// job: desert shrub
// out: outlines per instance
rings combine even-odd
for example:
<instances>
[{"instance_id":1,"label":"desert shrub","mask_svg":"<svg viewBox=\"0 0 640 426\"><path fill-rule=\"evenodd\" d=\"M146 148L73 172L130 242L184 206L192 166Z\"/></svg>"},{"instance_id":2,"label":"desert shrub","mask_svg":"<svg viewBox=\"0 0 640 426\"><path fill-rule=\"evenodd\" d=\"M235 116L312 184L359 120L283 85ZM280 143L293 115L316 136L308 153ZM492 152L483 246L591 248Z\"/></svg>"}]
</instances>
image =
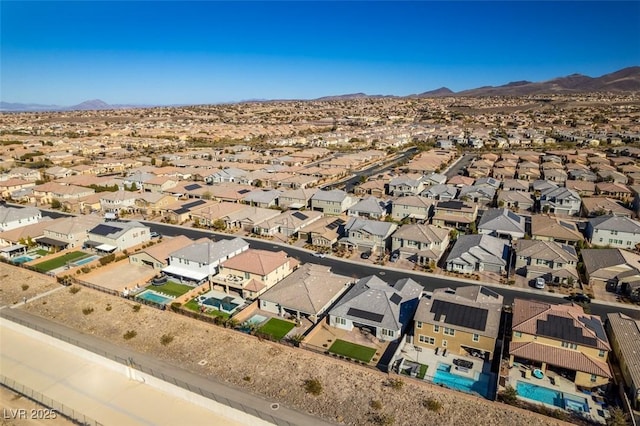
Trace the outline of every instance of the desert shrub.
<instances>
[{"instance_id":1,"label":"desert shrub","mask_svg":"<svg viewBox=\"0 0 640 426\"><path fill-rule=\"evenodd\" d=\"M71 287L70 287L69 291L71 294L75 294L79 292L81 289L81 287L77 286L73 286Z\"/></svg>"},{"instance_id":2,"label":"desert shrub","mask_svg":"<svg viewBox=\"0 0 640 426\"><path fill-rule=\"evenodd\" d=\"M389 426L394 424L395 423L395 419L392 415L388 414L374 414L371 419L374 424L381 426Z\"/></svg>"},{"instance_id":3,"label":"desert shrub","mask_svg":"<svg viewBox=\"0 0 640 426\"><path fill-rule=\"evenodd\" d=\"M134 330L130 330L126 332L125 332L123 336L123 337L125 340L129 340L137 336L137 332Z\"/></svg>"},{"instance_id":4,"label":"desert shrub","mask_svg":"<svg viewBox=\"0 0 640 426\"><path fill-rule=\"evenodd\" d=\"M112 308L111 304L107 304L106 308L104 309L107 311L111 311L112 309Z\"/></svg>"},{"instance_id":5,"label":"desert shrub","mask_svg":"<svg viewBox=\"0 0 640 426\"><path fill-rule=\"evenodd\" d=\"M400 378L390 378L387 383L387 385L391 387L393 389L398 390L402 389L404 385L404 381Z\"/></svg>"},{"instance_id":6,"label":"desert shrub","mask_svg":"<svg viewBox=\"0 0 640 426\"><path fill-rule=\"evenodd\" d=\"M382 409L383 406L381 401L379 400L372 400L370 403L371 408L378 410Z\"/></svg>"},{"instance_id":7,"label":"desert shrub","mask_svg":"<svg viewBox=\"0 0 640 426\"><path fill-rule=\"evenodd\" d=\"M166 346L170 344L174 339L174 338L172 335L168 334L163 334L161 337L160 341L163 346Z\"/></svg>"},{"instance_id":8,"label":"desert shrub","mask_svg":"<svg viewBox=\"0 0 640 426\"><path fill-rule=\"evenodd\" d=\"M107 255L100 258L99 261L102 266L106 265L109 263L114 261L116 257L114 253Z\"/></svg>"},{"instance_id":9,"label":"desert shrub","mask_svg":"<svg viewBox=\"0 0 640 426\"><path fill-rule=\"evenodd\" d=\"M132 307L132 308L134 312L139 312L141 308L141 305L137 304Z\"/></svg>"},{"instance_id":10,"label":"desert shrub","mask_svg":"<svg viewBox=\"0 0 640 426\"><path fill-rule=\"evenodd\" d=\"M170 306L172 311L176 312L180 309L181 305L181 303L177 302L172 302Z\"/></svg>"},{"instance_id":11,"label":"desert shrub","mask_svg":"<svg viewBox=\"0 0 640 426\"><path fill-rule=\"evenodd\" d=\"M245 376L244 375L243 380L247 382L251 382L251 377L249 376Z\"/></svg>"},{"instance_id":12,"label":"desert shrub","mask_svg":"<svg viewBox=\"0 0 640 426\"><path fill-rule=\"evenodd\" d=\"M30 285L24 284L22 284L21 287L23 291L24 291L28 290L29 286Z\"/></svg>"},{"instance_id":13,"label":"desert shrub","mask_svg":"<svg viewBox=\"0 0 640 426\"><path fill-rule=\"evenodd\" d=\"M423 401L423 406L429 410L430 411L434 411L436 412L441 410L442 408L442 403L439 401L435 399L431 398L428 398Z\"/></svg>"},{"instance_id":14,"label":"desert shrub","mask_svg":"<svg viewBox=\"0 0 640 426\"><path fill-rule=\"evenodd\" d=\"M321 383L317 378L312 378L314 379L309 379L305 380L304 384L304 388L306 392L316 396L321 394L323 390L323 387Z\"/></svg>"},{"instance_id":15,"label":"desert shrub","mask_svg":"<svg viewBox=\"0 0 640 426\"><path fill-rule=\"evenodd\" d=\"M84 315L88 315L95 311L93 307L86 307L82 309L82 311Z\"/></svg>"},{"instance_id":16,"label":"desert shrub","mask_svg":"<svg viewBox=\"0 0 640 426\"><path fill-rule=\"evenodd\" d=\"M91 270L91 268L87 266L83 266L80 270L83 272L81 273L85 273L85 274L90 272Z\"/></svg>"},{"instance_id":17,"label":"desert shrub","mask_svg":"<svg viewBox=\"0 0 640 426\"><path fill-rule=\"evenodd\" d=\"M516 389L509 385L505 389L505 390L499 393L499 399L503 402L510 405L515 405L517 402L517 393Z\"/></svg>"}]
</instances>

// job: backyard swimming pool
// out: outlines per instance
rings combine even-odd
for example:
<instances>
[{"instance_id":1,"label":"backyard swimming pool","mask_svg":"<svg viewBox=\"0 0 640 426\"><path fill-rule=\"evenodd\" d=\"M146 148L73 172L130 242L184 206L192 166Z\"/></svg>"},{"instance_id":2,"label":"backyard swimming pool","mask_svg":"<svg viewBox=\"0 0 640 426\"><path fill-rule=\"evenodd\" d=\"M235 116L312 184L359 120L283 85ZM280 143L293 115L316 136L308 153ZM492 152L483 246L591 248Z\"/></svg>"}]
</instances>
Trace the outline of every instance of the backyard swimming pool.
<instances>
[{"instance_id":1,"label":"backyard swimming pool","mask_svg":"<svg viewBox=\"0 0 640 426\"><path fill-rule=\"evenodd\" d=\"M80 266L90 262L99 258L99 256L90 256L85 258L84 258L77 261L72 264L74 266Z\"/></svg>"},{"instance_id":2,"label":"backyard swimming pool","mask_svg":"<svg viewBox=\"0 0 640 426\"><path fill-rule=\"evenodd\" d=\"M11 262L20 264L28 262L33 260L37 258L27 255L23 255L12 259L11 258Z\"/></svg>"},{"instance_id":3,"label":"backyard swimming pool","mask_svg":"<svg viewBox=\"0 0 640 426\"><path fill-rule=\"evenodd\" d=\"M522 397L557 407L563 409L585 412L589 412L588 404L586 399L572 395L562 393L562 392L528 383L519 381L516 386L517 394Z\"/></svg>"},{"instance_id":4,"label":"backyard swimming pool","mask_svg":"<svg viewBox=\"0 0 640 426\"><path fill-rule=\"evenodd\" d=\"M477 373L475 378L472 378L458 375L451 373L451 365L439 363L433 380L434 383L443 385L449 388L459 390L468 393L478 394L486 398L490 398L489 393L491 376L487 374Z\"/></svg>"},{"instance_id":5,"label":"backyard swimming pool","mask_svg":"<svg viewBox=\"0 0 640 426\"><path fill-rule=\"evenodd\" d=\"M201 300L202 304L213 307L224 312L231 313L240 305L236 303L231 303L235 298L228 296L221 299L216 297L208 297Z\"/></svg>"},{"instance_id":6,"label":"backyard swimming pool","mask_svg":"<svg viewBox=\"0 0 640 426\"><path fill-rule=\"evenodd\" d=\"M268 318L262 315L256 314L251 317L251 318L244 322L248 325L258 325L268 319Z\"/></svg>"},{"instance_id":7,"label":"backyard swimming pool","mask_svg":"<svg viewBox=\"0 0 640 426\"><path fill-rule=\"evenodd\" d=\"M160 304L166 304L172 301L172 299L164 296L155 292L151 290L147 290L136 296L138 298L153 302Z\"/></svg>"}]
</instances>

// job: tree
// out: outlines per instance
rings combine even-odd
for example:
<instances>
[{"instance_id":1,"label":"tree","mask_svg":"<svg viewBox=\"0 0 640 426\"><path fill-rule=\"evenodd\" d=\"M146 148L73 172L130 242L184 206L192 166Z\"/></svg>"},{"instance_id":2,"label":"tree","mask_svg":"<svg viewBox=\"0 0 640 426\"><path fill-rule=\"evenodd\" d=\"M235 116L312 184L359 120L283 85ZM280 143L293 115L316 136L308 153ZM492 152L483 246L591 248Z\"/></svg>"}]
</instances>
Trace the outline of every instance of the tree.
<instances>
[{"instance_id":1,"label":"tree","mask_svg":"<svg viewBox=\"0 0 640 426\"><path fill-rule=\"evenodd\" d=\"M609 410L611 417L606 421L607 426L626 426L630 424L628 414L624 412L620 407L614 407Z\"/></svg>"},{"instance_id":2,"label":"tree","mask_svg":"<svg viewBox=\"0 0 640 426\"><path fill-rule=\"evenodd\" d=\"M62 205L60 201L56 199L52 199L51 204L51 208L54 209L60 209Z\"/></svg>"},{"instance_id":3,"label":"tree","mask_svg":"<svg viewBox=\"0 0 640 426\"><path fill-rule=\"evenodd\" d=\"M227 227L225 222L221 219L217 219L212 223L212 227L216 230L221 231L226 229Z\"/></svg>"},{"instance_id":4,"label":"tree","mask_svg":"<svg viewBox=\"0 0 640 426\"><path fill-rule=\"evenodd\" d=\"M499 200L498 203L498 207L503 208L505 204L504 200Z\"/></svg>"},{"instance_id":5,"label":"tree","mask_svg":"<svg viewBox=\"0 0 640 426\"><path fill-rule=\"evenodd\" d=\"M257 178L254 182L254 185L258 188L262 188L264 184L263 184L262 180L258 179Z\"/></svg>"},{"instance_id":6,"label":"tree","mask_svg":"<svg viewBox=\"0 0 640 426\"><path fill-rule=\"evenodd\" d=\"M457 240L458 235L458 231L456 229L452 229L449 234L451 240L453 241Z\"/></svg>"}]
</instances>

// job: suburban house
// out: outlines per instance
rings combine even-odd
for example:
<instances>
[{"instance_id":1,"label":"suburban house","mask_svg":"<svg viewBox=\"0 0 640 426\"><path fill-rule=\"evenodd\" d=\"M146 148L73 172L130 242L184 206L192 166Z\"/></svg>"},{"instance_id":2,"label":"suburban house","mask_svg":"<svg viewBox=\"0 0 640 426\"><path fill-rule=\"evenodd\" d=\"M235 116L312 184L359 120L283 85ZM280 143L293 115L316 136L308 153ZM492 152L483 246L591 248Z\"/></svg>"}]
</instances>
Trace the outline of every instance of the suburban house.
<instances>
[{"instance_id":1,"label":"suburban house","mask_svg":"<svg viewBox=\"0 0 640 426\"><path fill-rule=\"evenodd\" d=\"M307 318L315 324L327 311L349 288L353 280L348 277L334 274L329 267L310 263L306 263L262 294L259 298L259 309L283 316L290 316L299 319L303 317Z\"/></svg>"},{"instance_id":2,"label":"suburban house","mask_svg":"<svg viewBox=\"0 0 640 426\"><path fill-rule=\"evenodd\" d=\"M422 224L408 224L402 226L393 233L392 238L392 251L399 253L401 257L413 260L419 265L426 266L433 262L437 263L448 246L450 239L450 229L446 228L441 228L434 225Z\"/></svg>"},{"instance_id":3,"label":"suburban house","mask_svg":"<svg viewBox=\"0 0 640 426\"><path fill-rule=\"evenodd\" d=\"M311 197L311 204L312 210L321 211L325 214L330 215L339 215L346 212L348 208L354 205L358 201L344 191L336 189L337 190L325 191L318 191Z\"/></svg>"},{"instance_id":4,"label":"suburban house","mask_svg":"<svg viewBox=\"0 0 640 426\"><path fill-rule=\"evenodd\" d=\"M273 252L265 250L249 249L221 263L218 274L212 278L212 283L222 286L227 293L231 291L239 293L242 298L254 299L267 290L275 285L295 270L300 262L288 256L286 252L282 251Z\"/></svg>"},{"instance_id":5,"label":"suburban house","mask_svg":"<svg viewBox=\"0 0 640 426\"><path fill-rule=\"evenodd\" d=\"M145 215L153 216L158 215L170 205L175 203L175 198L166 194L154 192L144 192L137 194L135 201L135 210Z\"/></svg>"},{"instance_id":6,"label":"suburban house","mask_svg":"<svg viewBox=\"0 0 640 426\"><path fill-rule=\"evenodd\" d=\"M102 223L103 219L94 215L83 215L79 216L65 217L55 221L51 221L49 225L43 230L43 236L38 239L38 243L42 246L55 250L60 250L68 248L81 248L88 238L88 231Z\"/></svg>"},{"instance_id":7,"label":"suburban house","mask_svg":"<svg viewBox=\"0 0 640 426\"><path fill-rule=\"evenodd\" d=\"M540 207L543 212L548 212L554 214L560 214L572 216L579 214L581 205L581 199L576 191L563 187L557 187L541 192L540 199Z\"/></svg>"},{"instance_id":8,"label":"suburban house","mask_svg":"<svg viewBox=\"0 0 640 426\"><path fill-rule=\"evenodd\" d=\"M148 266L159 271L169 265L169 261L170 253L177 251L192 244L193 240L183 235L178 235L171 238L163 239L157 243L134 253L129 256L129 263L136 265L143 265Z\"/></svg>"},{"instance_id":9,"label":"suburban house","mask_svg":"<svg viewBox=\"0 0 640 426\"><path fill-rule=\"evenodd\" d=\"M638 350L638 342L640 342L640 321L621 313L608 313L607 316L606 326L612 350L619 365L624 383L624 389L633 409L640 410L640 353Z\"/></svg>"},{"instance_id":10,"label":"suburban house","mask_svg":"<svg viewBox=\"0 0 640 426\"><path fill-rule=\"evenodd\" d=\"M559 243L571 245L575 246L580 241L584 240L582 233L578 230L577 225L573 222L568 220L546 215L533 215L531 218L531 231L532 239L544 241L554 241Z\"/></svg>"},{"instance_id":11,"label":"suburban house","mask_svg":"<svg viewBox=\"0 0 640 426\"><path fill-rule=\"evenodd\" d=\"M134 212L136 208L136 200L140 194L133 192L119 190L121 191L109 192L104 192L100 198L101 210L104 212L111 212L117 214Z\"/></svg>"},{"instance_id":12,"label":"suburban house","mask_svg":"<svg viewBox=\"0 0 640 426\"><path fill-rule=\"evenodd\" d=\"M539 277L543 278L545 282L557 285L566 285L571 287L578 284L579 278L577 270L578 256L575 247L551 241L525 240L523 239L516 242L514 246L516 253L516 260L515 267L519 274L525 276L527 279L532 280Z\"/></svg>"},{"instance_id":13,"label":"suburban house","mask_svg":"<svg viewBox=\"0 0 640 426\"><path fill-rule=\"evenodd\" d=\"M170 253L169 258L169 266L162 269L163 273L177 278L181 280L193 281L198 283L208 279L217 274L219 265L223 262L249 249L249 243L239 238L235 238L231 240L220 240L215 242L207 238L203 238L193 242L187 246Z\"/></svg>"},{"instance_id":14,"label":"suburban house","mask_svg":"<svg viewBox=\"0 0 640 426\"><path fill-rule=\"evenodd\" d=\"M296 235L300 229L315 222L323 217L323 213L309 210L303 211L295 211L284 212L275 217L256 224L253 229L252 232L258 235L269 236L273 236L277 234L281 234L286 237L290 237Z\"/></svg>"},{"instance_id":15,"label":"suburban house","mask_svg":"<svg viewBox=\"0 0 640 426\"><path fill-rule=\"evenodd\" d=\"M265 208L276 207L278 204L278 199L282 192L278 190L255 190L247 194L242 201L247 204L258 207Z\"/></svg>"},{"instance_id":16,"label":"suburban house","mask_svg":"<svg viewBox=\"0 0 640 426\"><path fill-rule=\"evenodd\" d=\"M581 253L587 278L590 285L597 285L602 286L607 290L611 292L621 293L630 296L635 300L640 300L640 256L634 253L625 250L612 248L610 249L583 249Z\"/></svg>"},{"instance_id":17,"label":"suburban house","mask_svg":"<svg viewBox=\"0 0 640 426\"><path fill-rule=\"evenodd\" d=\"M618 199L626 202L630 200L632 196L632 191L625 185L621 183L611 182L599 182L595 184L596 190L597 195L609 197Z\"/></svg>"},{"instance_id":18,"label":"suburban house","mask_svg":"<svg viewBox=\"0 0 640 426\"><path fill-rule=\"evenodd\" d=\"M348 292L329 313L329 326L350 331L355 327L369 332L378 339L386 341L394 341L400 338L413 317L423 290L423 286L408 278L402 279L391 285L376 276L372 275L358 280Z\"/></svg>"},{"instance_id":19,"label":"suburban house","mask_svg":"<svg viewBox=\"0 0 640 426\"><path fill-rule=\"evenodd\" d=\"M474 186L465 187L461 188L457 198L460 200L465 201L473 202L485 207L492 205L496 194L496 189L490 186L480 186L472 185Z\"/></svg>"},{"instance_id":20,"label":"suburban house","mask_svg":"<svg viewBox=\"0 0 640 426\"><path fill-rule=\"evenodd\" d=\"M0 231L5 231L36 223L42 219L42 215L39 209L32 207L17 208L13 207L7 207L3 205L0 205Z\"/></svg>"},{"instance_id":21,"label":"suburban house","mask_svg":"<svg viewBox=\"0 0 640 426\"><path fill-rule=\"evenodd\" d=\"M345 225L344 230L346 237L340 240L339 243L356 249L367 250L373 252L380 250L383 254L386 249L391 248L391 242L390 235L397 229L397 225L393 223L377 221L367 219L351 218Z\"/></svg>"},{"instance_id":22,"label":"suburban house","mask_svg":"<svg viewBox=\"0 0 640 426\"><path fill-rule=\"evenodd\" d=\"M235 212L237 212L246 208L246 206L241 204L228 202L204 202L204 200L197 200L189 202L197 204L191 208L181 207L188 210L184 213L196 223L204 227L225 227L227 226L224 220L222 219Z\"/></svg>"},{"instance_id":23,"label":"suburban house","mask_svg":"<svg viewBox=\"0 0 640 426\"><path fill-rule=\"evenodd\" d=\"M403 196L416 195L423 191L425 187L424 182L422 178L414 178L407 176L396 176L389 182L388 187L389 194L395 197Z\"/></svg>"},{"instance_id":24,"label":"suburban house","mask_svg":"<svg viewBox=\"0 0 640 426\"><path fill-rule=\"evenodd\" d=\"M623 207L619 201L610 198L602 197L582 197L582 214L587 217L593 217L607 215L632 217L633 213L632 210Z\"/></svg>"},{"instance_id":25,"label":"suburban house","mask_svg":"<svg viewBox=\"0 0 640 426\"><path fill-rule=\"evenodd\" d=\"M435 289L430 297L421 297L414 317L413 344L417 347L434 350L438 348L446 349L449 354L467 356L478 356L487 361L492 361L499 332L503 303L503 297L486 287L480 286L466 286L455 289L445 288Z\"/></svg>"},{"instance_id":26,"label":"suburban house","mask_svg":"<svg viewBox=\"0 0 640 426\"><path fill-rule=\"evenodd\" d=\"M587 238L592 244L600 246L608 246L616 248L623 248L631 250L635 249L640 243L640 222L634 220L624 216L599 216L589 220L585 233Z\"/></svg>"},{"instance_id":27,"label":"suburban house","mask_svg":"<svg viewBox=\"0 0 640 426\"><path fill-rule=\"evenodd\" d=\"M456 186L449 184L439 184L429 187L420 193L420 195L429 199L446 201L455 199L459 190Z\"/></svg>"},{"instance_id":28,"label":"suburban house","mask_svg":"<svg viewBox=\"0 0 640 426\"><path fill-rule=\"evenodd\" d=\"M347 219L343 217L327 216L329 217L323 217L316 221L301 228L298 232L298 238L316 247L331 248L338 242L338 238L344 233L344 226Z\"/></svg>"},{"instance_id":29,"label":"suburban house","mask_svg":"<svg viewBox=\"0 0 640 426\"><path fill-rule=\"evenodd\" d=\"M529 182L524 180L514 179L503 179L502 189L505 191L528 192L529 190Z\"/></svg>"},{"instance_id":30,"label":"suburban house","mask_svg":"<svg viewBox=\"0 0 640 426\"><path fill-rule=\"evenodd\" d=\"M446 270L453 272L472 273L478 271L486 271L498 273L504 273L506 267L509 254L509 245L504 240L488 235L462 235L457 239L446 260Z\"/></svg>"},{"instance_id":31,"label":"suburban house","mask_svg":"<svg viewBox=\"0 0 640 426\"><path fill-rule=\"evenodd\" d=\"M279 198L278 203L281 208L292 209L298 209L309 208L311 199L318 189L314 188L300 188L285 191L281 193Z\"/></svg>"},{"instance_id":32,"label":"suburban house","mask_svg":"<svg viewBox=\"0 0 640 426\"><path fill-rule=\"evenodd\" d=\"M349 207L347 212L348 216L379 220L384 218L387 214L387 209L389 202L381 200L375 197L369 197L359 201L351 207Z\"/></svg>"},{"instance_id":33,"label":"suburban house","mask_svg":"<svg viewBox=\"0 0 640 426\"><path fill-rule=\"evenodd\" d=\"M398 197L392 201L392 210L391 215L394 220L401 221L408 219L423 221L428 221L432 214L434 200L419 196L406 196L404 197Z\"/></svg>"},{"instance_id":34,"label":"suburban house","mask_svg":"<svg viewBox=\"0 0 640 426\"><path fill-rule=\"evenodd\" d=\"M532 210L534 205L534 201L530 193L521 191L509 190L499 190L497 196L497 205L500 207L504 207L509 208L515 211L524 210Z\"/></svg>"},{"instance_id":35,"label":"suburban house","mask_svg":"<svg viewBox=\"0 0 640 426\"><path fill-rule=\"evenodd\" d=\"M477 226L478 233L493 236L504 239L513 240L524 238L525 234L525 218L520 216L508 209L504 208L489 209L483 213L481 218Z\"/></svg>"},{"instance_id":36,"label":"suburban house","mask_svg":"<svg viewBox=\"0 0 640 426\"><path fill-rule=\"evenodd\" d=\"M434 215L432 221L433 224L440 227L446 227L455 228L461 230L469 230L471 223L475 223L478 215L478 205L471 203L467 203L456 200L451 201L440 201L436 203Z\"/></svg>"},{"instance_id":37,"label":"suburban house","mask_svg":"<svg viewBox=\"0 0 640 426\"><path fill-rule=\"evenodd\" d=\"M11 194L16 191L22 190L34 187L35 183L32 181L23 180L23 179L12 178L4 181L0 181L0 198L7 199L11 198Z\"/></svg>"},{"instance_id":38,"label":"suburban house","mask_svg":"<svg viewBox=\"0 0 640 426\"><path fill-rule=\"evenodd\" d=\"M565 187L572 190L576 191L581 197L587 197L595 195L595 183L591 182L579 180L569 180L565 182Z\"/></svg>"},{"instance_id":39,"label":"suburban house","mask_svg":"<svg viewBox=\"0 0 640 426\"><path fill-rule=\"evenodd\" d=\"M30 242L37 242L37 239L43 237L45 228L55 222L62 219L52 219L45 216L38 222L4 231L0 231L0 245L14 245L18 244L23 246L25 251ZM12 255L17 253L8 253Z\"/></svg>"},{"instance_id":40,"label":"suburban house","mask_svg":"<svg viewBox=\"0 0 640 426\"><path fill-rule=\"evenodd\" d=\"M138 222L132 221L128 222L108 222L99 224L87 232L87 241L84 242L84 246L94 248L100 252L110 253L116 251L122 251L140 244L147 242L151 239L149 227L145 226Z\"/></svg>"},{"instance_id":41,"label":"suburban house","mask_svg":"<svg viewBox=\"0 0 640 426\"><path fill-rule=\"evenodd\" d=\"M270 209L258 207L245 206L245 208L237 211L232 212L221 218L225 223L227 228L234 229L241 229L247 231L252 231L256 225L263 222L274 218L280 215L281 211L274 209Z\"/></svg>"},{"instance_id":42,"label":"suburban house","mask_svg":"<svg viewBox=\"0 0 640 426\"><path fill-rule=\"evenodd\" d=\"M55 182L47 182L30 188L34 197L42 204L49 204L54 200L62 201L63 200L76 200L80 198L88 196L95 193L94 189L73 185L65 185Z\"/></svg>"},{"instance_id":43,"label":"suburban house","mask_svg":"<svg viewBox=\"0 0 640 426\"><path fill-rule=\"evenodd\" d=\"M559 305L530 300L514 299L513 306L512 337L509 349L509 365L511 366L516 362L540 369L547 376L549 371L566 377L578 387L589 389L607 385L612 378L612 373L607 362L608 355L611 350L602 322L598 316L586 314L581 306L574 304Z\"/></svg>"}]
</instances>

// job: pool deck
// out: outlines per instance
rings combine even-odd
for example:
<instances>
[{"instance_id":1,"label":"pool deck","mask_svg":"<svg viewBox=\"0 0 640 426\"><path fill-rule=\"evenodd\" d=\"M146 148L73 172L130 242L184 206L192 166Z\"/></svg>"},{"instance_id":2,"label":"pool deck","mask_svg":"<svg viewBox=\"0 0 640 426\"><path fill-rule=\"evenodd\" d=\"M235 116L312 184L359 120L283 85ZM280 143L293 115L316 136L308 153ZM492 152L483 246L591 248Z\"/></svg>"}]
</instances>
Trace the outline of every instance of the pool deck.
<instances>
[{"instance_id":1,"label":"pool deck","mask_svg":"<svg viewBox=\"0 0 640 426\"><path fill-rule=\"evenodd\" d=\"M561 392L568 395L586 400L589 407L589 413L584 415L590 420L601 424L605 424L608 417L608 411L594 401L590 395L581 392L577 390L575 383L549 370L541 380L527 374L527 368L518 364L509 369L508 380L507 384L511 385L515 389L518 382L523 382ZM539 401L517 396L526 401L538 404L543 404ZM544 404L546 406L551 409L558 409L555 405ZM550 383L552 378L555 384Z\"/></svg>"}]
</instances>

